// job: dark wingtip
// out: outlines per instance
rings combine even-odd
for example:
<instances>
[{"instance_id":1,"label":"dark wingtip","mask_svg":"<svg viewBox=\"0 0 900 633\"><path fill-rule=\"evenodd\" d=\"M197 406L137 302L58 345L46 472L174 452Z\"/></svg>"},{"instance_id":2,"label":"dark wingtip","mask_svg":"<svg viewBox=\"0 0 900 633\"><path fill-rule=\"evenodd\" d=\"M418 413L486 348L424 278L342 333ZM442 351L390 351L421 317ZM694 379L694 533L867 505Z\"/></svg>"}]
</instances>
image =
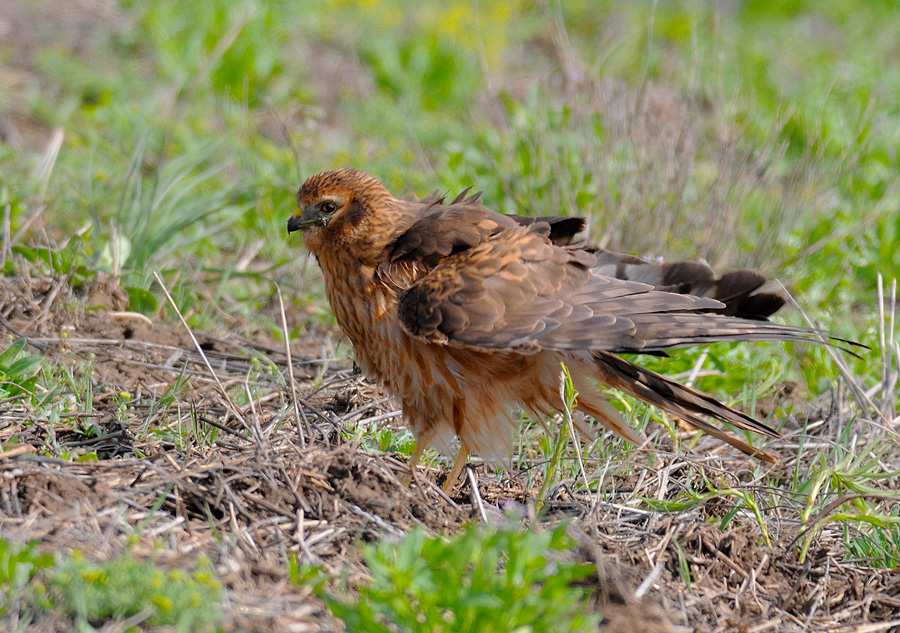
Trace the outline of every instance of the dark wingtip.
<instances>
[{"instance_id":1,"label":"dark wingtip","mask_svg":"<svg viewBox=\"0 0 900 633\"><path fill-rule=\"evenodd\" d=\"M570 216L554 216L540 217L513 215L506 215L511 219L523 226L529 226L535 223L544 223L550 226L549 239L555 244L561 246L566 246L572 243L576 235L584 230L586 226L586 221L584 217Z\"/></svg>"}]
</instances>

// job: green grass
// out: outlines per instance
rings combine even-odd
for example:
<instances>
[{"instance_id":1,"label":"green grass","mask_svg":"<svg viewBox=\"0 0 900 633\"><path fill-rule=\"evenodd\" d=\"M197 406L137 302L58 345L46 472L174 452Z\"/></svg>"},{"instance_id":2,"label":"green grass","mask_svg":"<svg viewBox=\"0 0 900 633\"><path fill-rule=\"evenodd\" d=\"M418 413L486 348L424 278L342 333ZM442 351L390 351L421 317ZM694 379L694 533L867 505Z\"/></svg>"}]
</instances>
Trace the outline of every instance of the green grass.
<instances>
[{"instance_id":1,"label":"green grass","mask_svg":"<svg viewBox=\"0 0 900 633\"><path fill-rule=\"evenodd\" d=\"M750 2L730 11L694 3L634 4L620 10L614 5L565 3L561 18L582 80L598 87L569 94L553 81L516 91L501 80L504 73L522 73L530 63L562 83L565 73L528 44L541 35L547 15L533 6L425 5L413 11L399 0L381 3L310 3L301 9L278 4L226 2L194 13L175 2L130 2L131 28L99 37L84 60L49 50L33 61L47 84L27 102L32 114L49 125L63 125L68 136L50 172L33 172L10 155L0 163L11 176L4 185L14 228L43 201L61 221L52 225L50 235L87 234L89 267L123 272L127 287L149 288L149 269L193 269L179 283L190 284L202 270L230 270L220 254L262 239L261 255L276 263L289 261L296 247L280 239L297 175L343 163L371 170L399 193L476 185L496 209L590 214L594 234L629 252L698 257L731 264L751 263L784 276L810 308L846 314L848 305L869 297L877 273L892 270L898 261L891 245L900 231L895 146L889 133L900 116L893 96L900 87L888 25L896 12L888 2L850 11L838 2L794 2L774 12ZM319 36L337 57L358 50L356 61L373 80L363 101L356 98L350 58L328 70L334 77L315 78L303 60L310 42ZM263 129L259 118L281 116L301 154L298 166L275 121ZM329 82L346 88L330 98L328 113L316 109ZM624 112L636 105L657 108L631 122ZM685 148L666 143L666 134L685 134ZM227 281L227 293L237 293L246 280ZM493 97L488 110L478 97L485 92ZM845 230L861 223L866 231Z\"/></svg>"}]
</instances>

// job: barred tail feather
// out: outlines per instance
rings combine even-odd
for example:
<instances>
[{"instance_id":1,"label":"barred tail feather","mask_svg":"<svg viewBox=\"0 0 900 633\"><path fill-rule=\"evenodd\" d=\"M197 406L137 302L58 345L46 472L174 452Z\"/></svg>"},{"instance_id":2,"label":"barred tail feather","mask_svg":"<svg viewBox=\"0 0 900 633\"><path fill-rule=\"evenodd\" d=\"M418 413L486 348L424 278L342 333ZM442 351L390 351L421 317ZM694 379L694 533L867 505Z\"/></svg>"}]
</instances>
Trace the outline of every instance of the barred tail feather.
<instances>
[{"instance_id":1,"label":"barred tail feather","mask_svg":"<svg viewBox=\"0 0 900 633\"><path fill-rule=\"evenodd\" d=\"M772 437L781 437L777 431L747 415L729 407L708 395L677 383L667 378L607 352L596 352L593 356L600 381L678 417L690 424L748 454L770 463L777 463L777 458L733 436L704 420L702 416L712 417L740 428Z\"/></svg>"}]
</instances>

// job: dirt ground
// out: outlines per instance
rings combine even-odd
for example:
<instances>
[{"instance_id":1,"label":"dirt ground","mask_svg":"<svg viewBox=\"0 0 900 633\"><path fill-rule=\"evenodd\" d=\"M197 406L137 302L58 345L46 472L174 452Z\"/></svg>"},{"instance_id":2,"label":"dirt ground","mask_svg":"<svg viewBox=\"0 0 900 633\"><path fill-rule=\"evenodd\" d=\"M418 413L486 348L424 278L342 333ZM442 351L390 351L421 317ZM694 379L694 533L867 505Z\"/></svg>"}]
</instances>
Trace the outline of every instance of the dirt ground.
<instances>
[{"instance_id":1,"label":"dirt ground","mask_svg":"<svg viewBox=\"0 0 900 633\"><path fill-rule=\"evenodd\" d=\"M92 403L72 403L56 422L42 418L20 401L4 403L0 416L0 534L17 542L39 540L42 551L78 551L100 560L117 557L128 547L138 558L155 554L160 565L191 567L201 554L211 560L226 589L225 631L332 631L340 627L311 592L288 582L286 554L362 581L367 573L359 558L359 545L421 525L434 534L450 535L465 523L514 516L533 522L537 490L526 488L523 477L473 470L480 479L477 495L466 482L449 498L439 488L447 471L423 466L411 488L400 485L408 466L402 456L367 451L355 444L347 428L364 419L399 424L390 401L355 373L350 361L319 358L317 340L294 341L291 370L299 400L292 399L285 351L270 340L264 345L229 335L195 333L208 365L183 327L152 322L124 311L125 297L114 281L99 279L84 284L73 296L63 280L6 278L0 289L0 314L6 327L28 336L47 358L72 370L75 384L91 385ZM666 498L689 471L721 463L672 455L647 466L639 478L611 476L618 494L604 497L574 493L565 480L548 493L540 522L572 519L570 531L580 545L573 554L597 566L592 586L595 605L604 615L603 632L719 631L900 631L900 575L843 563L838 536L817 538L806 562L798 563L794 542L802 526L780 521L777 509L766 518L772 546L765 546L756 522L736 518L720 529L723 502L714 498L679 513L660 513L633 501L637 496ZM70 631L71 619L52 613L31 625L34 631ZM73 461L91 452L97 461Z\"/></svg>"}]
</instances>

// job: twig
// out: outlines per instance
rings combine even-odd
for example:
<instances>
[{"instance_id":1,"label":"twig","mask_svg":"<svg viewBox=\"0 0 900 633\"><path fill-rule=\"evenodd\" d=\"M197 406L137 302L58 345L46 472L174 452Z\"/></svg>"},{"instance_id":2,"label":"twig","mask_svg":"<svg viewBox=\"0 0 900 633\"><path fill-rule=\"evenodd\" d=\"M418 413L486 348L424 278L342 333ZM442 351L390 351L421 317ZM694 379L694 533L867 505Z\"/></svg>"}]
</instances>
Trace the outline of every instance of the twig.
<instances>
[{"instance_id":1,"label":"twig","mask_svg":"<svg viewBox=\"0 0 900 633\"><path fill-rule=\"evenodd\" d=\"M204 416L198 415L197 419L204 424L209 424L217 429L232 435L246 441L250 441L248 437L244 434L229 427Z\"/></svg>"},{"instance_id":2,"label":"twig","mask_svg":"<svg viewBox=\"0 0 900 633\"><path fill-rule=\"evenodd\" d=\"M33 338L29 337L18 330L13 326L4 318L0 315L0 326L1 326L9 331L14 335L25 340L28 345L30 345L42 353L46 353L50 348Z\"/></svg>"},{"instance_id":3,"label":"twig","mask_svg":"<svg viewBox=\"0 0 900 633\"><path fill-rule=\"evenodd\" d=\"M479 514L483 523L487 523L487 518L483 501L478 488L478 482L474 470L471 466L467 465L465 467L466 474L470 484L471 490L471 496L474 505L478 508Z\"/></svg>"},{"instance_id":4,"label":"twig","mask_svg":"<svg viewBox=\"0 0 900 633\"><path fill-rule=\"evenodd\" d=\"M306 432L308 437L312 438L312 431L309 421L299 405L296 394L297 390L292 368L292 358L288 334L285 310L280 286L276 284L276 291L278 298L287 364L292 405L294 409L296 426L301 447L305 447L307 443L300 425L301 418L306 427Z\"/></svg>"},{"instance_id":5,"label":"twig","mask_svg":"<svg viewBox=\"0 0 900 633\"><path fill-rule=\"evenodd\" d=\"M297 526L296 533L296 539L301 548L311 564L317 565L321 564L321 559L310 550L304 535L304 524L305 512L301 507L297 512L297 518L296 522Z\"/></svg>"},{"instance_id":6,"label":"twig","mask_svg":"<svg viewBox=\"0 0 900 633\"><path fill-rule=\"evenodd\" d=\"M11 220L10 216L11 212L11 206L8 202L4 207L3 218L3 234L2 253L0 253L0 261L4 266L9 258L11 246Z\"/></svg>"},{"instance_id":7,"label":"twig","mask_svg":"<svg viewBox=\"0 0 900 633\"><path fill-rule=\"evenodd\" d=\"M877 277L878 287L879 335L882 360L881 402L882 410L882 417L886 420L893 418L893 402L892 393L894 385L894 378L891 358L894 348L894 334L895 316L897 308L897 278L893 279L891 284L890 315L888 329L888 335L885 334L885 307L887 303L884 296L884 283L883 276L879 273Z\"/></svg>"},{"instance_id":8,"label":"twig","mask_svg":"<svg viewBox=\"0 0 900 633\"><path fill-rule=\"evenodd\" d=\"M386 531L399 536L403 534L403 532L394 526L388 523L376 515L370 513L363 510L355 504L347 503L348 507L352 513L356 514L366 519Z\"/></svg>"},{"instance_id":9,"label":"twig","mask_svg":"<svg viewBox=\"0 0 900 633\"><path fill-rule=\"evenodd\" d=\"M158 284L159 284L182 324L188 333L197 351L203 360L217 387L226 402L228 407L238 420L249 430L250 427L239 408L232 401L220 381L205 353L168 290L157 272L154 270L154 276Z\"/></svg>"},{"instance_id":10,"label":"twig","mask_svg":"<svg viewBox=\"0 0 900 633\"><path fill-rule=\"evenodd\" d=\"M634 593L634 597L639 600L647 593L660 574L664 566L665 562L665 558L660 558L660 559L644 580L643 580Z\"/></svg>"},{"instance_id":11,"label":"twig","mask_svg":"<svg viewBox=\"0 0 900 633\"><path fill-rule=\"evenodd\" d=\"M360 420L359 423L360 425L369 423L373 423L381 421L398 417L402 415L402 410L396 410L394 411L390 411L379 415L366 418Z\"/></svg>"},{"instance_id":12,"label":"twig","mask_svg":"<svg viewBox=\"0 0 900 633\"><path fill-rule=\"evenodd\" d=\"M329 417L311 403L304 399L298 397L297 400L305 407L325 422L327 422L337 429L342 428L339 420Z\"/></svg>"},{"instance_id":13,"label":"twig","mask_svg":"<svg viewBox=\"0 0 900 633\"><path fill-rule=\"evenodd\" d=\"M866 397L852 376L849 368L843 358L829 342L781 282L775 280L792 304L799 312L813 332L820 343L824 345L827 352L836 363L841 374L847 383L862 412L867 418L871 419L870 411L874 411L882 418L881 412L870 399Z\"/></svg>"}]
</instances>

